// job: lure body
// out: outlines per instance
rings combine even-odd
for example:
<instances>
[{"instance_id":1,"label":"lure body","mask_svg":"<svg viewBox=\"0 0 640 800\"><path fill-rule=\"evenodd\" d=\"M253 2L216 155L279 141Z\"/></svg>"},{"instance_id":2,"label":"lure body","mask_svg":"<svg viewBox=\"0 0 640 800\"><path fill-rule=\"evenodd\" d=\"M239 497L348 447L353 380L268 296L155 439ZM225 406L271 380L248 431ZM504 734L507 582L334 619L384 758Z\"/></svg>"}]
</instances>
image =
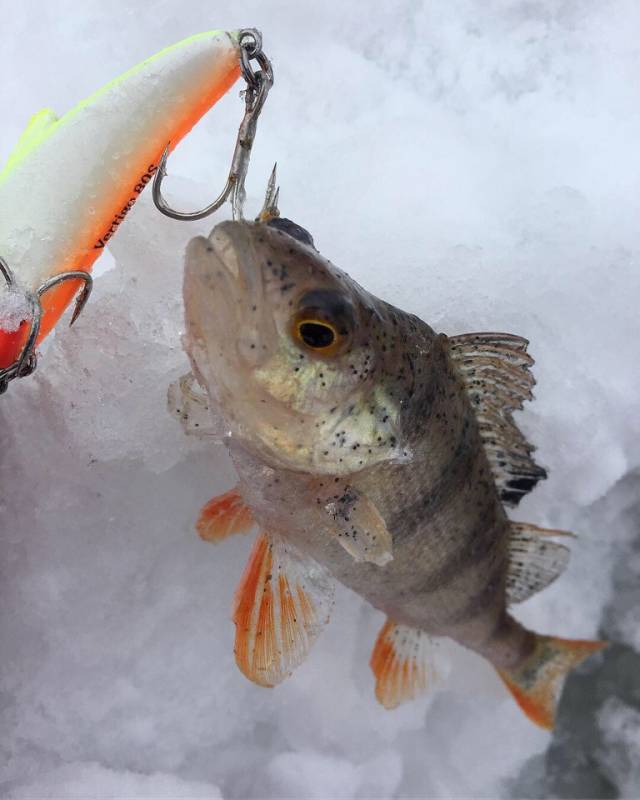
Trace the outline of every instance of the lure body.
<instances>
[{"instance_id":1,"label":"lure body","mask_svg":"<svg viewBox=\"0 0 640 800\"><path fill-rule=\"evenodd\" d=\"M75 270L89 271L150 179L167 144L172 149L212 105L230 88L240 74L239 48L235 32L211 31L190 37L143 61L106 85L59 119L47 108L33 117L0 175L0 254L13 272L18 288L32 291L57 273ZM43 314L38 343L49 333L81 285L79 280L69 280L51 289L42 296ZM0 369L10 365L19 357L29 329L25 320L17 329L0 331ZM6 287L0 286L0 299Z\"/></svg>"}]
</instances>

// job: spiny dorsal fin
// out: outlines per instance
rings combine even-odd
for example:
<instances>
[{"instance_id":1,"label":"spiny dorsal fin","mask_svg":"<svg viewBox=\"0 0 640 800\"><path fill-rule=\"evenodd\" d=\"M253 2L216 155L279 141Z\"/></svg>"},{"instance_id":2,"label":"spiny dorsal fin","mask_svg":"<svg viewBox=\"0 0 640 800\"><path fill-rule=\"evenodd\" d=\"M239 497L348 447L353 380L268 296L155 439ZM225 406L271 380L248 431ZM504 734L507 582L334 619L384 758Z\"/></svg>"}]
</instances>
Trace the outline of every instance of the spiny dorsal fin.
<instances>
[{"instance_id":1,"label":"spiny dorsal fin","mask_svg":"<svg viewBox=\"0 0 640 800\"><path fill-rule=\"evenodd\" d=\"M259 685L271 687L281 682L305 659L312 645L328 620L333 602L334 585L327 571L311 559L302 555L290 545L278 537L262 534L256 540L236 593L232 617L236 626L235 651L236 663L245 676Z\"/></svg>"},{"instance_id":2,"label":"spiny dorsal fin","mask_svg":"<svg viewBox=\"0 0 640 800\"><path fill-rule=\"evenodd\" d=\"M510 350L527 354L526 353L529 341L523 337L501 332L474 332L453 337L449 337L449 341L456 340L461 344L470 347L479 347L483 348L500 347L508 347Z\"/></svg>"},{"instance_id":3,"label":"spiny dorsal fin","mask_svg":"<svg viewBox=\"0 0 640 800\"><path fill-rule=\"evenodd\" d=\"M505 505L516 506L524 495L533 489L539 480L546 478L546 470L536 464L530 455L535 448L526 440L513 421L512 412L523 407L524 402L532 398L532 387L536 383L529 369L535 361L525 352L529 342L524 338L502 333L473 333L449 338L450 355L463 379L476 414L483 443L501 499Z\"/></svg>"},{"instance_id":4,"label":"spiny dorsal fin","mask_svg":"<svg viewBox=\"0 0 640 800\"><path fill-rule=\"evenodd\" d=\"M573 537L571 533L559 530L545 529L530 524L511 522L511 534L509 542L510 560L506 584L507 602L511 604L522 602L551 584L565 569L569 561L570 551L565 545L554 542L549 538L554 536Z\"/></svg>"},{"instance_id":5,"label":"spiny dorsal fin","mask_svg":"<svg viewBox=\"0 0 640 800\"><path fill-rule=\"evenodd\" d=\"M214 497L205 504L196 523L196 529L201 538L207 542L216 543L232 535L246 533L250 531L254 524L254 520L251 510L244 502L237 488L235 488L225 493Z\"/></svg>"},{"instance_id":6,"label":"spiny dorsal fin","mask_svg":"<svg viewBox=\"0 0 640 800\"><path fill-rule=\"evenodd\" d=\"M376 679L375 692L377 700L387 709L392 709L422 694L436 683L438 678L432 654L434 643L430 636L419 629L387 620L378 636L371 656L370 665Z\"/></svg>"}]
</instances>

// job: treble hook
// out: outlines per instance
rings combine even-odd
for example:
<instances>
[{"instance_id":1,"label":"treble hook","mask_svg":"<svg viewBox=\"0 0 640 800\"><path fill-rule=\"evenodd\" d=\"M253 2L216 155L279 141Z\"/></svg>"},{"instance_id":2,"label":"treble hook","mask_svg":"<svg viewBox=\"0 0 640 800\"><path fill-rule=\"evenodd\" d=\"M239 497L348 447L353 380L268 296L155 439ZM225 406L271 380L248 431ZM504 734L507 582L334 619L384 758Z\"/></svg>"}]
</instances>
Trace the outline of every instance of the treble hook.
<instances>
[{"instance_id":1,"label":"treble hook","mask_svg":"<svg viewBox=\"0 0 640 800\"><path fill-rule=\"evenodd\" d=\"M0 395L6 390L10 380L27 376L33 372L37 365L37 355L35 351L35 345L40 329L43 310L40 299L44 293L53 287L67 280L78 279L84 281L83 287L75 302L75 306L69 325L72 326L82 311L88 300L92 290L93 284L92 276L88 273L83 271L66 271L53 276L40 285L35 292L26 291L25 296L30 306L30 327L28 337L20 355L14 363L7 367L0 370ZM15 279L13 273L4 259L0 256L0 269L10 290L15 286Z\"/></svg>"},{"instance_id":2,"label":"treble hook","mask_svg":"<svg viewBox=\"0 0 640 800\"><path fill-rule=\"evenodd\" d=\"M240 125L227 181L221 193L212 203L202 210L193 212L180 212L170 207L162 195L161 190L162 182L165 177L170 144L166 146L160 161L152 186L152 195L154 203L160 212L173 219L190 221L202 219L217 210L231 197L232 219L243 219L243 207L246 195L244 186L259 116L273 83L273 71L270 61L262 50L262 35L257 29L244 29L239 32L238 40L240 51L241 70L248 87L244 90L245 113ZM261 68L255 71L250 63L255 60Z\"/></svg>"}]
</instances>

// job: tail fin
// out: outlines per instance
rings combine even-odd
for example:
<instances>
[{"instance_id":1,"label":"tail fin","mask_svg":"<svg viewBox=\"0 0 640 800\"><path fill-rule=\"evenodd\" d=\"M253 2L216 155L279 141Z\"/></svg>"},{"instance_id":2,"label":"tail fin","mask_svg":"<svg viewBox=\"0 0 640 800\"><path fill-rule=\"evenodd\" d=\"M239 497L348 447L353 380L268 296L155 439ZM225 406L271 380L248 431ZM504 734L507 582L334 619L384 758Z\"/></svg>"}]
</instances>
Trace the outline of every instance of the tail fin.
<instances>
[{"instance_id":1,"label":"tail fin","mask_svg":"<svg viewBox=\"0 0 640 800\"><path fill-rule=\"evenodd\" d=\"M607 642L582 640L569 640L548 636L536 635L536 645L534 651L521 666L513 670L497 670L500 676L510 690L519 706L532 721L543 728L552 729L554 725L556 708L559 701L566 678L571 670L593 653L607 646Z\"/></svg>"}]
</instances>

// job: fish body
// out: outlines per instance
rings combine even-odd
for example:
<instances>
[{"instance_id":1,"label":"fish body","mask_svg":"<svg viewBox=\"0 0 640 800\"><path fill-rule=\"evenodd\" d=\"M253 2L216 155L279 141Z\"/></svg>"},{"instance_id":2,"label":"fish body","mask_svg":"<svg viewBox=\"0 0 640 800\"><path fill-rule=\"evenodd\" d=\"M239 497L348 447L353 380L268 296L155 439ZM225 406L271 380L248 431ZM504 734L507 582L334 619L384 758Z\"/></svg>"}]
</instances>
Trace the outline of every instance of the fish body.
<instances>
[{"instance_id":1,"label":"fish body","mask_svg":"<svg viewBox=\"0 0 640 800\"><path fill-rule=\"evenodd\" d=\"M511 616L507 607L549 584L564 568L568 551L549 537L563 533L509 522L503 504L513 504L546 473L530 459L531 448L515 428L510 412L531 394L525 340L506 334L480 334L448 338L419 319L372 296L320 255L307 233L283 219L268 224L228 222L216 227L209 238L193 239L187 251L184 288L188 351L196 376L208 399L224 416L227 443L240 479L235 498L240 507L249 510L261 533L235 599L236 657L245 675L268 686L279 682L304 656L326 616L329 575L354 590L389 617L371 656L379 700L390 707L414 696L428 684L428 636L447 636L485 657L496 667L530 718L549 728L565 672L602 644L554 639L528 631ZM215 531L235 517L213 503L198 525Z\"/></svg>"},{"instance_id":2,"label":"fish body","mask_svg":"<svg viewBox=\"0 0 640 800\"><path fill-rule=\"evenodd\" d=\"M396 359L394 339L389 340L388 380L398 388L375 413L382 422L394 402L403 415L403 447L408 453L343 476L330 473L325 477L276 467L258 469L262 462L242 445L231 444L231 454L243 487L242 492L261 529L276 532L325 566L340 581L400 623L440 636L446 635L487 656L497 665L509 666L530 651L532 641L506 613L505 587L510 527L492 479L470 403L448 358L445 339L436 335L424 322L387 307L374 316L374 329L390 326L390 315L396 316L395 337L420 355L423 365L415 383L406 359ZM393 536L393 558L383 566L367 561L356 561L332 532L335 523L324 507L338 500L336 485L343 494L346 486L373 502ZM339 419L324 442L331 448L360 455L363 449L357 434L345 435ZM390 436L383 426L374 429L376 441L381 431Z\"/></svg>"},{"instance_id":3,"label":"fish body","mask_svg":"<svg viewBox=\"0 0 640 800\"><path fill-rule=\"evenodd\" d=\"M210 31L183 40L138 64L94 93L59 119L50 108L37 113L31 120L0 174L0 254L12 271L18 290L35 291L45 280L66 271L89 271L146 185L150 182L166 145L173 149L204 113L230 88L240 74L239 48L236 33ZM81 280L68 280L42 294L43 315L38 342L48 334L80 287ZM0 331L0 369L8 366L18 358L26 340L29 325L15 323ZM1 281L0 298L7 289Z\"/></svg>"}]
</instances>

